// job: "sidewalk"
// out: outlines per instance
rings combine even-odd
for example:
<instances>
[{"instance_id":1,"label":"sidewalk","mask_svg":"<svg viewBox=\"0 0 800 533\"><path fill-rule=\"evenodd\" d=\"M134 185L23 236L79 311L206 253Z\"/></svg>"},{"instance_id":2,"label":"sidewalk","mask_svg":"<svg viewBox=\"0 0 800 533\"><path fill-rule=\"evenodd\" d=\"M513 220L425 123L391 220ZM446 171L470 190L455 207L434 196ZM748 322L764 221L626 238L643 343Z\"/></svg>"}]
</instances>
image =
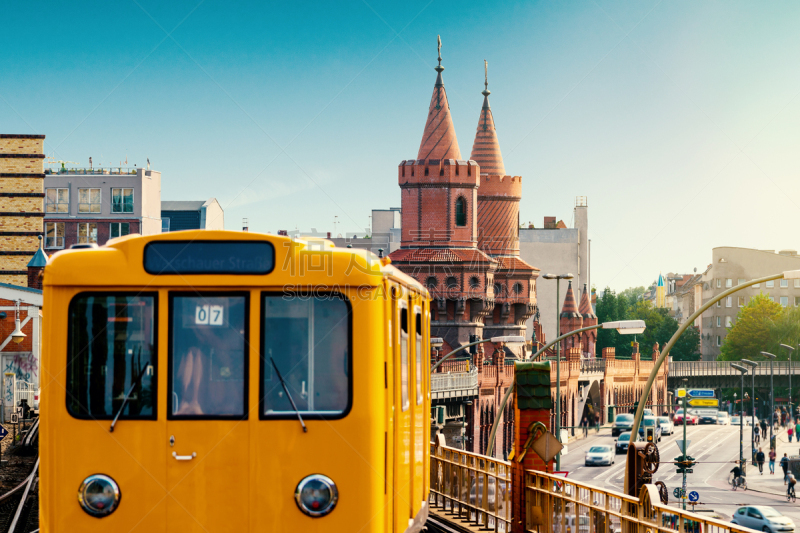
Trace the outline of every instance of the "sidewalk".
<instances>
[{"instance_id":1,"label":"sidewalk","mask_svg":"<svg viewBox=\"0 0 800 533\"><path fill-rule=\"evenodd\" d=\"M783 471L780 466L780 460L785 452L790 457L800 455L800 443L793 438L792 443L788 442L788 437L786 429L782 429L778 431L776 439L777 443L776 454L775 474L770 474L768 464L768 454L769 450L768 445L762 444L762 448L766 456L763 475L759 474L757 465L753 466L748 454L747 473L747 489L759 492L781 496L785 496L786 492L786 485L784 485L784 480Z\"/></svg>"}]
</instances>

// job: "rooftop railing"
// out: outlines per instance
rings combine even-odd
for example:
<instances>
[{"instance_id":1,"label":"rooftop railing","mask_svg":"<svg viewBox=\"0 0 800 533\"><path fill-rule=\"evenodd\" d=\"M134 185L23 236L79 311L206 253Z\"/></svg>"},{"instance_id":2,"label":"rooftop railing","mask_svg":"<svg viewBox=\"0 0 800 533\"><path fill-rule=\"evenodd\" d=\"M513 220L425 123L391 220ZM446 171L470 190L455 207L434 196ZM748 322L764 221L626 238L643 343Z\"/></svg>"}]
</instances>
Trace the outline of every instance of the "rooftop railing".
<instances>
[{"instance_id":1,"label":"rooftop railing","mask_svg":"<svg viewBox=\"0 0 800 533\"><path fill-rule=\"evenodd\" d=\"M450 390L455 390L476 389L478 385L478 368L474 368L468 372L440 373L435 373L431 375L431 392L442 392Z\"/></svg>"},{"instance_id":2,"label":"rooftop railing","mask_svg":"<svg viewBox=\"0 0 800 533\"><path fill-rule=\"evenodd\" d=\"M131 175L137 175L138 167L131 168L125 167L108 167L106 168L55 168L45 169L44 173L48 175Z\"/></svg>"},{"instance_id":3,"label":"rooftop railing","mask_svg":"<svg viewBox=\"0 0 800 533\"><path fill-rule=\"evenodd\" d=\"M739 372L731 366L731 361L682 361L676 362L672 361L669 368L670 377L685 377L709 375L714 376L740 376ZM798 372L793 369L800 369L800 362L791 361L773 361L774 375L785 375ZM760 361L759 367L755 367L755 375L769 375L771 374L769 361ZM751 375L753 371L751 370L747 375Z\"/></svg>"}]
</instances>

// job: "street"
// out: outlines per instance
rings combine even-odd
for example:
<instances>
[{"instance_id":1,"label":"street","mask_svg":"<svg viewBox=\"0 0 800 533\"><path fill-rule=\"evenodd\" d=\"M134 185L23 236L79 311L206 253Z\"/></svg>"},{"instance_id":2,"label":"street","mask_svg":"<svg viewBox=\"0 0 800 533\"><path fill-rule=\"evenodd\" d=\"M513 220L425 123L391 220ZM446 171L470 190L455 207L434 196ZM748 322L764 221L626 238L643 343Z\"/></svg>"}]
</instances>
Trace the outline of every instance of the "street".
<instances>
[{"instance_id":1,"label":"street","mask_svg":"<svg viewBox=\"0 0 800 533\"><path fill-rule=\"evenodd\" d=\"M776 494L761 492L760 482L771 478L772 488L780 491L782 472L776 461L776 475L769 476L768 462L764 464L764 476L759 475L757 466L747 465L748 491L732 491L727 482L728 476L739 453L739 426L702 425L687 427L688 454L697 461L692 473L687 475L687 492L695 491L699 493L698 510L713 510L728 522L739 505L770 505L800 525L800 503L788 503L785 498ZM616 455L613 466L585 466L584 459L586 451L593 445L602 444L615 445L610 428L602 428L598 434L591 430L588 439L575 441L569 444L567 455L562 456L561 470L569 472L568 479L582 481L604 488L622 492L626 454ZM652 480L665 482L669 490L670 506L678 504L671 492L682 484L682 474L676 473L676 466L670 463L681 454L675 440L682 437L682 426L676 426L673 435L664 436L658 446L662 463ZM797 453L797 444L788 444L784 433L779 439L778 453ZM751 457L750 435L749 426L744 427L744 458Z\"/></svg>"}]
</instances>

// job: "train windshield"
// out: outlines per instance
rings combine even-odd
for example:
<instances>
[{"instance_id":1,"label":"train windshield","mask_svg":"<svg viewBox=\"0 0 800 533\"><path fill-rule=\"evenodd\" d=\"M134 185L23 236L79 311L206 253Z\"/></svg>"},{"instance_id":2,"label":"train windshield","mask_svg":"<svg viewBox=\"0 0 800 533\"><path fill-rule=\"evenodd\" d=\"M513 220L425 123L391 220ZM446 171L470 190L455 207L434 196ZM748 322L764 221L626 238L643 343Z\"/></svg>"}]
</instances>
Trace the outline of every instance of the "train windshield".
<instances>
[{"instance_id":1,"label":"train windshield","mask_svg":"<svg viewBox=\"0 0 800 533\"><path fill-rule=\"evenodd\" d=\"M331 418L343 416L350 406L350 311L347 302L335 295L288 299L280 295L265 295L262 302L262 362L261 418L284 418L295 417L296 413L282 386L273 366L274 361L299 411L305 416Z\"/></svg>"},{"instance_id":2,"label":"train windshield","mask_svg":"<svg viewBox=\"0 0 800 533\"><path fill-rule=\"evenodd\" d=\"M156 362L155 295L108 294L94 294L77 295L70 304L69 313L67 408L71 415L80 418L110 419L122 405L127 391L134 386L120 418L155 418L155 372Z\"/></svg>"},{"instance_id":3,"label":"train windshield","mask_svg":"<svg viewBox=\"0 0 800 533\"><path fill-rule=\"evenodd\" d=\"M220 295L216 293L185 296L173 295L170 308L171 348L170 368L171 418L241 418L246 414L245 376L247 341L246 311L248 299L246 295Z\"/></svg>"}]
</instances>

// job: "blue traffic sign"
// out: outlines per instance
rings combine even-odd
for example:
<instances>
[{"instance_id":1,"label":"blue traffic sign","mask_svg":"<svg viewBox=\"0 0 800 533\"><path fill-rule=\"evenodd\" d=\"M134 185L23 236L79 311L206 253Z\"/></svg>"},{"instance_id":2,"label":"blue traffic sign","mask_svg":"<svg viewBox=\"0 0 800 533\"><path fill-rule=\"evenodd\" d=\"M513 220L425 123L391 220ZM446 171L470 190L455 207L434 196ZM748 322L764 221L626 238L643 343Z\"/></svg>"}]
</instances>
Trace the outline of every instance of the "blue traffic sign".
<instances>
[{"instance_id":1,"label":"blue traffic sign","mask_svg":"<svg viewBox=\"0 0 800 533\"><path fill-rule=\"evenodd\" d=\"M691 491L688 496L689 501L694 502L698 501L699 499L699 493L695 491Z\"/></svg>"},{"instance_id":2,"label":"blue traffic sign","mask_svg":"<svg viewBox=\"0 0 800 533\"><path fill-rule=\"evenodd\" d=\"M710 389L691 389L687 392L690 397L701 398L714 398L715 396L714 390Z\"/></svg>"},{"instance_id":3,"label":"blue traffic sign","mask_svg":"<svg viewBox=\"0 0 800 533\"><path fill-rule=\"evenodd\" d=\"M3 440L9 433L7 429L4 426L0 425L0 440Z\"/></svg>"}]
</instances>

